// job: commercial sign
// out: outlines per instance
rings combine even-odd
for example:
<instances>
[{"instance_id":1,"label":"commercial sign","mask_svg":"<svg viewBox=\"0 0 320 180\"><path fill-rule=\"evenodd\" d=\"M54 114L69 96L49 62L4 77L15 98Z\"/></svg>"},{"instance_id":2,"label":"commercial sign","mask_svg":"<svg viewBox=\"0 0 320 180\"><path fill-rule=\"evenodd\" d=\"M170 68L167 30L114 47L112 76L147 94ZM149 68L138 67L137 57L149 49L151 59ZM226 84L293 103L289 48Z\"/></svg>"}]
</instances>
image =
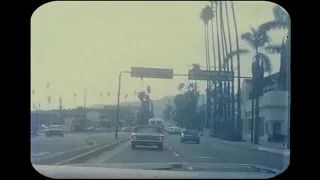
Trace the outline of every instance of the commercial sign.
<instances>
[{"instance_id":1,"label":"commercial sign","mask_svg":"<svg viewBox=\"0 0 320 180\"><path fill-rule=\"evenodd\" d=\"M152 68L134 67L132 67L131 70L131 77L148 78L154 78L169 79L173 79L173 69L168 69Z\"/></svg>"},{"instance_id":2,"label":"commercial sign","mask_svg":"<svg viewBox=\"0 0 320 180\"><path fill-rule=\"evenodd\" d=\"M225 81L232 80L234 77L234 71L213 71L195 70L189 70L188 77L189 80L202 80L219 81Z\"/></svg>"}]
</instances>

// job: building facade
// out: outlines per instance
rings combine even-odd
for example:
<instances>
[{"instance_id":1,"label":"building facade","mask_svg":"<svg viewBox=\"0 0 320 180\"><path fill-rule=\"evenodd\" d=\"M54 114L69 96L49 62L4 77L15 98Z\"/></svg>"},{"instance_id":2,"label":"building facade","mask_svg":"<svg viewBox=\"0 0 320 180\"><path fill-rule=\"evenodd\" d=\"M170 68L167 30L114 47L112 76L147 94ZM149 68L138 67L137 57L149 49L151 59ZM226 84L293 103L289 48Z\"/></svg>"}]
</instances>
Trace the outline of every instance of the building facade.
<instances>
[{"instance_id":1,"label":"building facade","mask_svg":"<svg viewBox=\"0 0 320 180\"><path fill-rule=\"evenodd\" d=\"M271 75L264 78L263 83L264 84L263 95L259 99L259 113L260 123L259 132L260 140L269 141L282 141L287 137L290 120L290 108L289 104L290 100L290 94L286 91L280 91L276 88L278 87L275 80L277 77L278 73ZM252 101L251 97L252 89L252 81L247 79L242 82L242 97L241 101L242 105L242 111L243 127L242 136L244 140L250 141L252 135L252 131L255 127L255 123L252 124Z\"/></svg>"}]
</instances>

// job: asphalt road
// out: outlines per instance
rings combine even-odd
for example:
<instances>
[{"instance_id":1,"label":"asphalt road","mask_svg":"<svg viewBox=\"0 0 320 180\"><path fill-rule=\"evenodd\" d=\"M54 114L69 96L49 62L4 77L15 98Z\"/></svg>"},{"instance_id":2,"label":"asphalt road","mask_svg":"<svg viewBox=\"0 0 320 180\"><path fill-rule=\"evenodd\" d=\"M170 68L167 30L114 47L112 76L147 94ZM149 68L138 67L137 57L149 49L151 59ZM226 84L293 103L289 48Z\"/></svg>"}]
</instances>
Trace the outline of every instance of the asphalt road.
<instances>
[{"instance_id":1,"label":"asphalt road","mask_svg":"<svg viewBox=\"0 0 320 180\"><path fill-rule=\"evenodd\" d=\"M101 155L84 163L214 163L218 164L222 163L227 164L251 164L264 166L281 170L285 167L284 163L288 163L289 159L281 155L263 151L253 150L246 147L239 147L219 142L213 141L213 139L207 136L202 136L200 144L184 143L180 143L180 135L171 135L165 134L165 140L164 149L161 151L154 147L149 148L145 147L135 149L131 149L130 141L120 145L112 151L102 153Z\"/></svg>"},{"instance_id":2,"label":"asphalt road","mask_svg":"<svg viewBox=\"0 0 320 180\"><path fill-rule=\"evenodd\" d=\"M110 136L114 136L114 135L113 131L112 133L71 133L65 134L65 137L53 136L50 138L46 137L45 134L41 133L38 137L35 137L31 138L31 143L30 141L31 149L31 157L36 157L43 156L60 153L74 149L84 147L89 145L85 142L85 138L91 137L95 137L94 139L102 140L97 142L98 143L103 142L103 137L107 136L106 135Z\"/></svg>"}]
</instances>

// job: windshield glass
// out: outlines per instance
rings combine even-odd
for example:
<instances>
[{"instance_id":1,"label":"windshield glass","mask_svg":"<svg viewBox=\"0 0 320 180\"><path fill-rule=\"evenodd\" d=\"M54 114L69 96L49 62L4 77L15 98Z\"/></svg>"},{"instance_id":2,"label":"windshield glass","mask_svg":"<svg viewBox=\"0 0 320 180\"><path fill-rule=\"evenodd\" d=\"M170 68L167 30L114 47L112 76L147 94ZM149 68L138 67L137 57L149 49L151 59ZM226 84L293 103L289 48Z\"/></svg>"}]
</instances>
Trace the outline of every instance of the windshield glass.
<instances>
[{"instance_id":1,"label":"windshield glass","mask_svg":"<svg viewBox=\"0 0 320 180\"><path fill-rule=\"evenodd\" d=\"M259 165L285 171L289 163L290 155L290 106L291 98L290 71L291 25L289 13L282 7L269 1L135 1L131 2L103 1L54 1L41 6L32 13L31 24L31 110L30 115L31 163L42 165L72 164L76 162L85 166L91 163L100 165L128 163L135 165L151 162L150 168L159 164L183 163L186 167L183 171L200 171L213 164L223 165L228 164L241 166L245 164ZM224 171L218 168L206 168L214 171ZM175 171L165 167L163 171ZM110 150L103 149L110 145Z\"/></svg>"}]
</instances>

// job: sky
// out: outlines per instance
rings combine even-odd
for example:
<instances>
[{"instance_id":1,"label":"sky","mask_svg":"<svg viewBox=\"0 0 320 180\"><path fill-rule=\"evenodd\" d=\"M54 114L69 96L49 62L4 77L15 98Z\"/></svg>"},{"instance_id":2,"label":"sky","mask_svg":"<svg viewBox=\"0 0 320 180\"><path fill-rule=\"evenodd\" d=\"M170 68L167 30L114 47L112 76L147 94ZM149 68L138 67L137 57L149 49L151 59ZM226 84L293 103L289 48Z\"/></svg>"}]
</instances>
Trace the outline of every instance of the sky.
<instances>
[{"instance_id":1,"label":"sky","mask_svg":"<svg viewBox=\"0 0 320 180\"><path fill-rule=\"evenodd\" d=\"M174 73L186 74L194 62L205 67L204 24L200 18L199 14L202 8L209 3L205 1L155 1L151 2L141 1L132 2L126 1L117 2L113 1L78 2L66 1L52 1L41 6L34 12L31 18L31 90L35 91L35 95L31 95L31 102L40 103L41 109L56 108L60 105L58 98L62 96L64 109L83 105L85 88L87 92L87 106L95 104L116 104L117 99L118 79L119 71L130 71L131 67L141 67L172 68ZM134 93L136 91L146 90L147 85L152 86L151 99L158 99L178 93L177 87L180 82L187 83L187 77L174 77L174 79L146 79L132 78L129 73L122 76L120 101L125 102L125 94L129 95L126 101L138 101ZM251 27L255 28L265 22L273 20L272 8L277 4L266 1L240 1L234 3L239 36L243 33L251 31ZM252 52L241 56L241 76L251 76ZM286 31L271 31L270 36L273 43L280 43ZM280 55L269 55L272 63L273 73L278 72L280 64ZM235 37L231 12L229 16L233 47L235 47ZM239 37L240 43L240 48L250 50L249 46ZM200 92L204 92L205 87L204 82L200 84ZM49 95L52 99L50 105L47 99ZM50 87L46 88L46 83L50 83ZM213 44L209 44L211 50ZM212 51L210 55L212 61ZM106 93L110 93L109 98ZM77 97L72 96L76 93Z\"/></svg>"}]
</instances>

